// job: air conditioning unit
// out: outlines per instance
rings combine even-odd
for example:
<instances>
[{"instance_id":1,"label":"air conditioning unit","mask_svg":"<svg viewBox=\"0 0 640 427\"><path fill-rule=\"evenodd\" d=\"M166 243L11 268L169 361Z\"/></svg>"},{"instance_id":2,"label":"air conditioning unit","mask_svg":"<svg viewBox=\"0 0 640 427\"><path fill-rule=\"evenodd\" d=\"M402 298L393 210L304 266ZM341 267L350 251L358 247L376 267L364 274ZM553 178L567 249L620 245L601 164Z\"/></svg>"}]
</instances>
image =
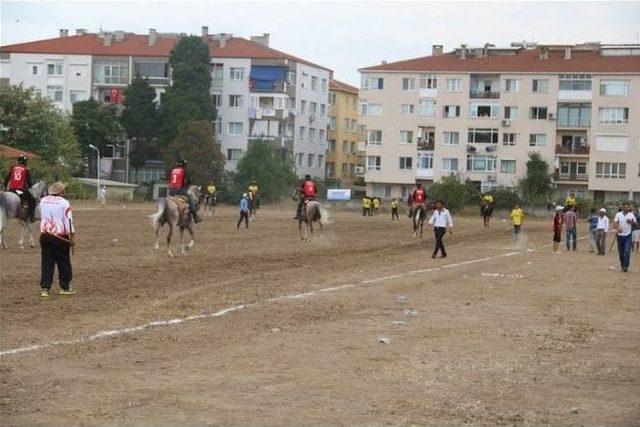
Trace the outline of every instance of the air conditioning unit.
<instances>
[{"instance_id":1,"label":"air conditioning unit","mask_svg":"<svg viewBox=\"0 0 640 427\"><path fill-rule=\"evenodd\" d=\"M502 126L505 127L509 127L510 125L510 120L502 120Z\"/></svg>"},{"instance_id":2,"label":"air conditioning unit","mask_svg":"<svg viewBox=\"0 0 640 427\"><path fill-rule=\"evenodd\" d=\"M487 177L487 181L492 182L496 182L497 180L497 176L495 175L488 175Z\"/></svg>"},{"instance_id":3,"label":"air conditioning unit","mask_svg":"<svg viewBox=\"0 0 640 427\"><path fill-rule=\"evenodd\" d=\"M554 114L553 113L549 113L548 116L548 120L555 120Z\"/></svg>"},{"instance_id":4,"label":"air conditioning unit","mask_svg":"<svg viewBox=\"0 0 640 427\"><path fill-rule=\"evenodd\" d=\"M485 147L485 151L490 152L492 152L496 150L497 148L497 146L495 145L490 145Z\"/></svg>"},{"instance_id":5,"label":"air conditioning unit","mask_svg":"<svg viewBox=\"0 0 640 427\"><path fill-rule=\"evenodd\" d=\"M355 169L356 174L361 175L363 175L365 172L365 168L362 166L356 166Z\"/></svg>"},{"instance_id":6,"label":"air conditioning unit","mask_svg":"<svg viewBox=\"0 0 640 427\"><path fill-rule=\"evenodd\" d=\"M476 147L471 145L467 145L467 151L468 153L472 153L476 152Z\"/></svg>"}]
</instances>

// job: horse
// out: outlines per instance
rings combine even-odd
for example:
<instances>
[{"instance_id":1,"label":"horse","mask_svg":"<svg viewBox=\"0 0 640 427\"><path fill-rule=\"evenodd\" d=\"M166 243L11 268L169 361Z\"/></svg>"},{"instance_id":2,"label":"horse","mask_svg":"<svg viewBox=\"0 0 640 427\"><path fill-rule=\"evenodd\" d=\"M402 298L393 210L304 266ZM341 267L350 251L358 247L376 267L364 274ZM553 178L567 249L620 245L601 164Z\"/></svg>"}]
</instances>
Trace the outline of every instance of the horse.
<instances>
[{"instance_id":1,"label":"horse","mask_svg":"<svg viewBox=\"0 0 640 427\"><path fill-rule=\"evenodd\" d=\"M180 233L181 255L186 256L188 250L192 248L195 242L193 227L195 223L192 216L189 211L188 202L185 196L171 196L164 198L159 198L157 202L157 211L153 214L149 216L156 235L154 250L159 251L159 231L166 223L169 227L169 231L167 237L167 251L169 256L173 257L170 245L174 230L177 227ZM196 201L200 200L200 188L192 184L187 190L191 197ZM185 229L189 232L191 239L188 245L184 246L183 235Z\"/></svg>"},{"instance_id":2,"label":"horse","mask_svg":"<svg viewBox=\"0 0 640 427\"><path fill-rule=\"evenodd\" d=\"M214 194L207 194L204 198L204 211L207 212L209 217L213 217L214 216L217 205L217 196L214 192Z\"/></svg>"},{"instance_id":3,"label":"horse","mask_svg":"<svg viewBox=\"0 0 640 427\"><path fill-rule=\"evenodd\" d=\"M427 214L427 205L424 203L420 203L418 204L413 204L410 209L410 215L412 219L413 234L413 238L418 237L418 232L421 239L423 232L423 227Z\"/></svg>"},{"instance_id":4,"label":"horse","mask_svg":"<svg viewBox=\"0 0 640 427\"><path fill-rule=\"evenodd\" d=\"M481 206L480 211L481 215L483 218L484 227L489 227L489 223L491 218L494 207L492 203L483 202Z\"/></svg>"},{"instance_id":5,"label":"horse","mask_svg":"<svg viewBox=\"0 0 640 427\"><path fill-rule=\"evenodd\" d=\"M323 229L323 223L326 219L325 215L322 214L322 209L319 202L314 200L310 200L304 203L301 214L299 217L299 232L301 240L304 242L310 241L313 236L313 222L318 222L321 232ZM304 231L302 224L305 223Z\"/></svg>"},{"instance_id":6,"label":"horse","mask_svg":"<svg viewBox=\"0 0 640 427\"><path fill-rule=\"evenodd\" d=\"M254 220L255 217L257 213L257 211L260 207L260 201L258 195L252 193L249 199L249 216L250 220Z\"/></svg>"},{"instance_id":7,"label":"horse","mask_svg":"<svg viewBox=\"0 0 640 427\"><path fill-rule=\"evenodd\" d=\"M18 245L20 250L24 250L24 237L27 232L29 235L29 244L31 248L35 247L35 243L28 212L28 210L23 208L20 196L14 192L10 191L0 192L0 248L8 249L4 237L4 231L7 225L8 219L15 218L19 220L22 227ZM36 200L36 214L37 212L40 199L47 194L47 186L45 182L40 180L29 190Z\"/></svg>"}]
</instances>

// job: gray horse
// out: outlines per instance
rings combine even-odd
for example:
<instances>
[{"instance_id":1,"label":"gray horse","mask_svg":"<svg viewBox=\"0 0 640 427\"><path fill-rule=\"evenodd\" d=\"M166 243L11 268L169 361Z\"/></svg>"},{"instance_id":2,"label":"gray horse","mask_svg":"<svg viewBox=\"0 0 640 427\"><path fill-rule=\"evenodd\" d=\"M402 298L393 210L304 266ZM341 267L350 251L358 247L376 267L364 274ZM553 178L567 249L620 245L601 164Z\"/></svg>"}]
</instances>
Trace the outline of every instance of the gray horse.
<instances>
[{"instance_id":1,"label":"gray horse","mask_svg":"<svg viewBox=\"0 0 640 427\"><path fill-rule=\"evenodd\" d=\"M321 232L323 228L323 223L326 219L326 214L322 215L322 209L319 202L312 200L304 204L301 215L299 219L299 231L301 240L304 242L310 241L313 236L313 222L318 222ZM305 225L304 230L302 224L304 223Z\"/></svg>"},{"instance_id":2,"label":"gray horse","mask_svg":"<svg viewBox=\"0 0 640 427\"><path fill-rule=\"evenodd\" d=\"M15 218L19 220L22 228L18 245L20 250L24 250L24 239L26 234L29 233L30 243L30 247L34 247L35 243L30 221L27 213L22 212L20 198L16 193L9 191L0 192L0 247L6 249L7 247L4 237L4 231L9 219ZM43 181L39 181L29 190L39 204L41 198L46 195L47 184ZM36 208L36 215L38 212L38 205Z\"/></svg>"},{"instance_id":3,"label":"gray horse","mask_svg":"<svg viewBox=\"0 0 640 427\"><path fill-rule=\"evenodd\" d=\"M187 256L187 250L192 248L195 242L193 228L195 224L188 210L188 206L181 211L174 197L169 197L165 198L159 198L157 202L157 209L156 213L150 216L151 222L156 234L156 238L154 250L159 250L159 229L166 224L170 227L167 237L167 249L169 257L173 257L170 245L174 230L178 226L180 234L181 254ZM199 200L200 196L200 191L199 187L193 185L189 187L188 192L195 201ZM185 245L183 239L183 234L185 229L190 233L191 240L189 244Z\"/></svg>"}]
</instances>

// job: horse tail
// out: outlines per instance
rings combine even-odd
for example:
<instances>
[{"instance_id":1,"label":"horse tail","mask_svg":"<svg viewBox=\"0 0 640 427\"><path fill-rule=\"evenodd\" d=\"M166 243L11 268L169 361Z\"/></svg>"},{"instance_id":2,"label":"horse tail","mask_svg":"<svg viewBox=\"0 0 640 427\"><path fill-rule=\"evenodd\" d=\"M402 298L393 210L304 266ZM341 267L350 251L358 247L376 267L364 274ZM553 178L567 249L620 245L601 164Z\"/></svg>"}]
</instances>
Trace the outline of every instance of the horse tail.
<instances>
[{"instance_id":1,"label":"horse tail","mask_svg":"<svg viewBox=\"0 0 640 427\"><path fill-rule=\"evenodd\" d=\"M329 217L328 211L323 207L319 205L318 206L317 215L317 219L319 220L322 225L326 225L328 223Z\"/></svg>"},{"instance_id":2,"label":"horse tail","mask_svg":"<svg viewBox=\"0 0 640 427\"><path fill-rule=\"evenodd\" d=\"M160 219L164 216L166 208L166 199L159 199L157 203L157 211L153 214L149 215L150 221L151 219L151 224L154 228L158 226L159 224Z\"/></svg>"}]
</instances>

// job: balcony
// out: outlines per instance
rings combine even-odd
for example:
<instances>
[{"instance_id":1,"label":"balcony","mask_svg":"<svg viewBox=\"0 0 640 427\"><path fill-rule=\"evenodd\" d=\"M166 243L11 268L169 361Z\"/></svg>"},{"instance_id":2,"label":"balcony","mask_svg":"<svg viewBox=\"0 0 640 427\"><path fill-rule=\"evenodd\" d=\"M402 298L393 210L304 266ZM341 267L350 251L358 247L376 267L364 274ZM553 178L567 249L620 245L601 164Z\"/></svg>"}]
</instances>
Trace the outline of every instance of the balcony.
<instances>
[{"instance_id":1,"label":"balcony","mask_svg":"<svg viewBox=\"0 0 640 427\"><path fill-rule=\"evenodd\" d=\"M432 168L427 168L429 169L423 168L416 168L415 173L416 178L423 179L433 179L434 175L434 169Z\"/></svg>"},{"instance_id":2,"label":"balcony","mask_svg":"<svg viewBox=\"0 0 640 427\"><path fill-rule=\"evenodd\" d=\"M500 92L488 91L483 91L471 90L469 94L470 98L477 99L499 99L500 96Z\"/></svg>"},{"instance_id":3,"label":"balcony","mask_svg":"<svg viewBox=\"0 0 640 427\"><path fill-rule=\"evenodd\" d=\"M590 127L590 117L570 117L562 116L557 118L557 128L574 129L579 129L586 128Z\"/></svg>"},{"instance_id":4,"label":"balcony","mask_svg":"<svg viewBox=\"0 0 640 427\"><path fill-rule=\"evenodd\" d=\"M562 181L581 182L588 181L588 174L584 173L583 174L579 173L562 173L556 172L554 175L554 180L559 182Z\"/></svg>"},{"instance_id":5,"label":"balcony","mask_svg":"<svg viewBox=\"0 0 640 427\"><path fill-rule=\"evenodd\" d=\"M571 155L584 156L589 156L590 152L590 146L588 145L577 146L563 145L558 144L555 148L555 155L566 155L573 156Z\"/></svg>"},{"instance_id":6,"label":"balcony","mask_svg":"<svg viewBox=\"0 0 640 427\"><path fill-rule=\"evenodd\" d=\"M498 99L500 96L500 76L492 74L487 75L481 74L472 74L470 77L470 86L469 97L475 99Z\"/></svg>"},{"instance_id":7,"label":"balcony","mask_svg":"<svg viewBox=\"0 0 640 427\"><path fill-rule=\"evenodd\" d=\"M417 141L417 150L420 151L433 151L435 146L435 141L433 137L427 137L423 138L418 136Z\"/></svg>"}]
</instances>

